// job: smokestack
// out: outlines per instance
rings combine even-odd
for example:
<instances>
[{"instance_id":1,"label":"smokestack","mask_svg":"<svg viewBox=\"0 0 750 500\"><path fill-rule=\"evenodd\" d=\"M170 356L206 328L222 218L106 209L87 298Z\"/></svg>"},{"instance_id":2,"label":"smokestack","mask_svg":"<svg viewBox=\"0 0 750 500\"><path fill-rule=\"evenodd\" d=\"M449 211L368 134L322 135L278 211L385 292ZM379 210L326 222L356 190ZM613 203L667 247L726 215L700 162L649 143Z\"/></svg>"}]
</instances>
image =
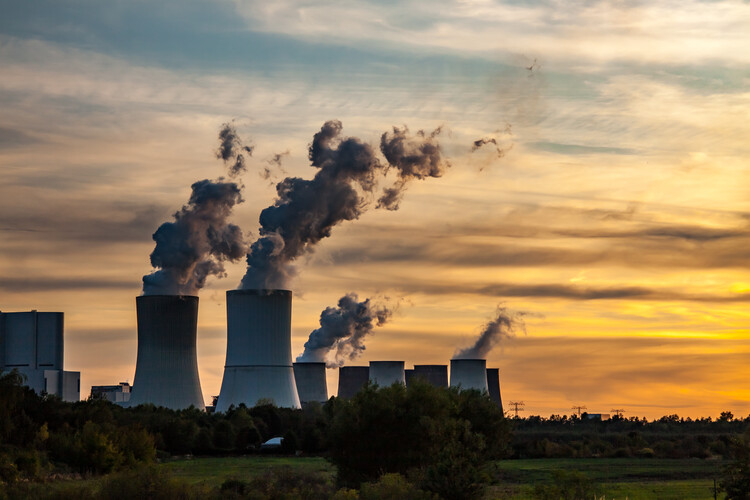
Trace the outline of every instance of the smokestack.
<instances>
[{"instance_id":1,"label":"smokestack","mask_svg":"<svg viewBox=\"0 0 750 500\"><path fill-rule=\"evenodd\" d=\"M370 361L369 378L370 382L381 387L388 387L395 383L399 383L405 385L405 378L404 361Z\"/></svg>"},{"instance_id":2,"label":"smokestack","mask_svg":"<svg viewBox=\"0 0 750 500\"><path fill-rule=\"evenodd\" d=\"M135 376L130 402L130 407L148 403L172 409L183 409L193 406L202 410L205 406L198 373L196 343L198 306L198 297L182 295L150 295L136 297L138 346Z\"/></svg>"},{"instance_id":3,"label":"smokestack","mask_svg":"<svg viewBox=\"0 0 750 500\"><path fill-rule=\"evenodd\" d=\"M488 390L490 398L496 403L502 412L503 408L500 389L499 374L499 368L487 368L486 372L487 378Z\"/></svg>"},{"instance_id":4,"label":"smokestack","mask_svg":"<svg viewBox=\"0 0 750 500\"><path fill-rule=\"evenodd\" d=\"M447 388L448 386L448 369L447 365L414 365L414 378L420 378L433 386Z\"/></svg>"},{"instance_id":5,"label":"smokestack","mask_svg":"<svg viewBox=\"0 0 750 500\"><path fill-rule=\"evenodd\" d=\"M339 368L339 379L337 397L346 399L350 399L368 383L369 377L369 366L343 366Z\"/></svg>"},{"instance_id":6,"label":"smokestack","mask_svg":"<svg viewBox=\"0 0 750 500\"><path fill-rule=\"evenodd\" d=\"M216 411L225 412L232 405L237 406L242 403L250 407L255 406L259 400L268 400L280 407L300 408L291 359L291 308L292 294L290 290L269 289L265 290L227 290L227 351L225 369Z\"/></svg>"},{"instance_id":7,"label":"smokestack","mask_svg":"<svg viewBox=\"0 0 750 500\"><path fill-rule=\"evenodd\" d=\"M486 359L452 359L450 364L451 368L450 379L450 386L459 388L464 390L469 389L476 389L486 393L488 390L486 364Z\"/></svg>"},{"instance_id":8,"label":"smokestack","mask_svg":"<svg viewBox=\"0 0 750 500\"><path fill-rule=\"evenodd\" d=\"M312 402L318 402L322 403L328 401L328 395L326 379L326 364L323 362L294 362L293 368L297 391L301 405Z\"/></svg>"}]
</instances>

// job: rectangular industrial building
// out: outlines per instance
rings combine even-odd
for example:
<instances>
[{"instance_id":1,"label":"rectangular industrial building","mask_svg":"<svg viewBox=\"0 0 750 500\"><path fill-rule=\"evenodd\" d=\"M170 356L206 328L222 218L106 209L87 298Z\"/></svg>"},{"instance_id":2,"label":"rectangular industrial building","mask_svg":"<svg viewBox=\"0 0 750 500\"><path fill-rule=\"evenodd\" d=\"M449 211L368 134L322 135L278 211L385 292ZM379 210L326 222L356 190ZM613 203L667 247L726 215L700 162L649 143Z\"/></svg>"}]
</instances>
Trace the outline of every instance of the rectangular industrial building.
<instances>
[{"instance_id":1,"label":"rectangular industrial building","mask_svg":"<svg viewBox=\"0 0 750 500\"><path fill-rule=\"evenodd\" d=\"M35 311L0 313L0 370L7 371L15 369L26 377L26 384L39 394L45 393L58 396L67 401L80 401L80 372L63 371L63 338L64 316L62 312L39 312Z\"/></svg>"}]
</instances>

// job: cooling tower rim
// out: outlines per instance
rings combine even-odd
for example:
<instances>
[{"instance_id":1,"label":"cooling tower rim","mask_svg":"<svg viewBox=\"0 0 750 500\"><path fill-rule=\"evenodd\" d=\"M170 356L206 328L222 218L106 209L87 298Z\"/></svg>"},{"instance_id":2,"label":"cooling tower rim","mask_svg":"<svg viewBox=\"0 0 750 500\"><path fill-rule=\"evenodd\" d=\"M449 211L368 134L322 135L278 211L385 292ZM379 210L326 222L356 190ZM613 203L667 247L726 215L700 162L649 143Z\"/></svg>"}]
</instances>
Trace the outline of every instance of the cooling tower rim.
<instances>
[{"instance_id":1,"label":"cooling tower rim","mask_svg":"<svg viewBox=\"0 0 750 500\"><path fill-rule=\"evenodd\" d=\"M451 362L458 361L485 361L486 363L487 359L485 358L453 358L452 357Z\"/></svg>"},{"instance_id":2,"label":"cooling tower rim","mask_svg":"<svg viewBox=\"0 0 750 500\"><path fill-rule=\"evenodd\" d=\"M292 363L294 364L292 365L326 365L326 363L324 362L310 361L296 361Z\"/></svg>"},{"instance_id":3,"label":"cooling tower rim","mask_svg":"<svg viewBox=\"0 0 750 500\"><path fill-rule=\"evenodd\" d=\"M405 361L401 360L377 360L375 361L370 361L370 364L375 363L405 363Z\"/></svg>"},{"instance_id":4,"label":"cooling tower rim","mask_svg":"<svg viewBox=\"0 0 750 500\"><path fill-rule=\"evenodd\" d=\"M292 290L280 289L235 289L233 290L229 290L226 292L227 296L232 295L241 295L264 296L273 295L292 296Z\"/></svg>"},{"instance_id":5,"label":"cooling tower rim","mask_svg":"<svg viewBox=\"0 0 750 500\"><path fill-rule=\"evenodd\" d=\"M446 367L449 365L443 364L418 364L420 365L415 364L414 367L414 368L421 367Z\"/></svg>"},{"instance_id":6,"label":"cooling tower rim","mask_svg":"<svg viewBox=\"0 0 750 500\"><path fill-rule=\"evenodd\" d=\"M191 300L193 299L198 300L199 297L196 295L174 294L144 294L136 296L136 300L160 299L171 298L175 298L183 300Z\"/></svg>"}]
</instances>

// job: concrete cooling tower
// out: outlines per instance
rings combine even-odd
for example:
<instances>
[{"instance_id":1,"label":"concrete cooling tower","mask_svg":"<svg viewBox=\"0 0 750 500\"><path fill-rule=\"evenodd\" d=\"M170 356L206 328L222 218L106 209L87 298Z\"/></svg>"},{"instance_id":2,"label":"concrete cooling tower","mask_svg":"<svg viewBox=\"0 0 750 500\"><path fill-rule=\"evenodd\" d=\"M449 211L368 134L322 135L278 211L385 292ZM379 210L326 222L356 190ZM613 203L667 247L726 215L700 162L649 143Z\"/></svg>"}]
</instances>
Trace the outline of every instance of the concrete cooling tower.
<instances>
[{"instance_id":1,"label":"concrete cooling tower","mask_svg":"<svg viewBox=\"0 0 750 500\"><path fill-rule=\"evenodd\" d=\"M488 392L486 361L485 359L452 359L450 364L451 368L450 379L450 387L458 387L462 389L476 389L484 392Z\"/></svg>"},{"instance_id":2,"label":"concrete cooling tower","mask_svg":"<svg viewBox=\"0 0 750 500\"><path fill-rule=\"evenodd\" d=\"M224 374L216 408L216 412L224 412L232 405L238 406L243 403L250 408L260 401L268 401L280 407L300 408L291 357L291 309L292 293L288 290L268 290L232 290L227 292L227 351Z\"/></svg>"},{"instance_id":3,"label":"concrete cooling tower","mask_svg":"<svg viewBox=\"0 0 750 500\"><path fill-rule=\"evenodd\" d=\"M323 362L297 362L293 364L294 377L299 398L301 405L312 402L317 402L322 403L328 401L328 395L326 379L326 364Z\"/></svg>"},{"instance_id":4,"label":"concrete cooling tower","mask_svg":"<svg viewBox=\"0 0 750 500\"><path fill-rule=\"evenodd\" d=\"M503 411L503 408L501 396L499 378L499 368L487 368L486 372L488 388L489 395L492 400L497 404L501 411Z\"/></svg>"},{"instance_id":5,"label":"concrete cooling tower","mask_svg":"<svg viewBox=\"0 0 750 500\"><path fill-rule=\"evenodd\" d=\"M448 387L448 369L447 365L415 365L413 377L415 378L419 378L428 383L437 387Z\"/></svg>"},{"instance_id":6,"label":"concrete cooling tower","mask_svg":"<svg viewBox=\"0 0 750 500\"><path fill-rule=\"evenodd\" d=\"M198 296L162 295L147 295L136 297L138 346L136 369L130 401L130 406L148 403L173 409L183 409L192 406L204 410L204 402L198 373L196 345L198 304Z\"/></svg>"},{"instance_id":7,"label":"concrete cooling tower","mask_svg":"<svg viewBox=\"0 0 750 500\"><path fill-rule=\"evenodd\" d=\"M369 379L369 366L344 366L339 368L339 377L337 397L346 399L350 399L368 383Z\"/></svg>"},{"instance_id":8,"label":"concrete cooling tower","mask_svg":"<svg viewBox=\"0 0 750 500\"><path fill-rule=\"evenodd\" d=\"M410 384L414 375L414 369L405 369L404 372L405 383L408 388Z\"/></svg>"},{"instance_id":9,"label":"concrete cooling tower","mask_svg":"<svg viewBox=\"0 0 750 500\"><path fill-rule=\"evenodd\" d=\"M381 387L388 387L395 383L400 383L405 385L405 376L404 361L370 361L369 378L370 382Z\"/></svg>"}]
</instances>

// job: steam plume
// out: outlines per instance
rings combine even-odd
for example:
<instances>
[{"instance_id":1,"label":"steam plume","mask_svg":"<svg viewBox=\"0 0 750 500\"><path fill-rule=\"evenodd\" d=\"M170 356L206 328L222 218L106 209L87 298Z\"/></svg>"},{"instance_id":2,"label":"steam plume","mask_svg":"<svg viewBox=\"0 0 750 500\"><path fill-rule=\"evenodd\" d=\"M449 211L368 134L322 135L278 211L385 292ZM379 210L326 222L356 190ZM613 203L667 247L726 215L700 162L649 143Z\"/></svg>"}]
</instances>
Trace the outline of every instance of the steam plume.
<instances>
[{"instance_id":1,"label":"steam plume","mask_svg":"<svg viewBox=\"0 0 750 500\"><path fill-rule=\"evenodd\" d=\"M442 151L437 139L442 130L440 126L428 135L420 129L414 136L410 136L408 129L405 125L403 128L393 127L393 131L382 133L380 148L390 167L395 168L398 172L398 180L390 187L383 189L383 195L379 198L377 208L384 208L390 210L397 210L408 182L413 179L422 179L430 177L441 177L445 168L450 165L443 157Z\"/></svg>"},{"instance_id":2,"label":"steam plume","mask_svg":"<svg viewBox=\"0 0 750 500\"><path fill-rule=\"evenodd\" d=\"M495 318L489 321L484 325L481 333L473 345L467 348L461 350L457 350L453 355L453 359L484 359L493 347L503 339L512 338L519 329L525 332L525 325L523 321L523 317L525 313L509 311L506 307L498 307Z\"/></svg>"},{"instance_id":3,"label":"steam plume","mask_svg":"<svg viewBox=\"0 0 750 500\"><path fill-rule=\"evenodd\" d=\"M312 332L304 346L304 352L297 357L296 362L327 362L329 367L340 367L347 361L357 358L365 349L364 338L372 332L376 326L380 326L386 323L393 313L387 306L373 303L370 298L360 302L356 293L349 293L339 299L337 307L328 307L320 314L320 327ZM328 352L334 352L333 359L327 359Z\"/></svg>"},{"instance_id":4,"label":"steam plume","mask_svg":"<svg viewBox=\"0 0 750 500\"><path fill-rule=\"evenodd\" d=\"M224 161L228 165L230 177L235 177L246 170L245 158L243 152L252 157L253 150L253 146L245 146L238 135L234 126L229 122L222 125L219 134L220 145L216 152L216 157Z\"/></svg>"},{"instance_id":5,"label":"steam plume","mask_svg":"<svg viewBox=\"0 0 750 500\"><path fill-rule=\"evenodd\" d=\"M227 222L233 206L243 201L239 186L232 182L202 180L193 184L189 202L174 214L174 222L164 222L152 236L157 245L150 256L151 265L158 270L143 277L143 291L144 295L165 294L173 295L186 294L191 295L204 286L206 279L209 275L225 276L223 262L227 260L236 261L245 253L246 248L240 228Z\"/></svg>"},{"instance_id":6,"label":"steam plume","mask_svg":"<svg viewBox=\"0 0 750 500\"><path fill-rule=\"evenodd\" d=\"M509 147L504 148L500 145L500 141L495 137L489 136L487 137L481 138L474 141L470 152L474 152L487 145L493 145L498 158L502 158L509 150L513 148L512 142ZM512 136L511 125L508 123L502 133L507 136ZM500 131L496 131L495 134L501 133Z\"/></svg>"},{"instance_id":7,"label":"steam plume","mask_svg":"<svg viewBox=\"0 0 750 500\"><path fill-rule=\"evenodd\" d=\"M260 237L252 245L247 257L248 269L239 287L247 289L284 288L295 272L292 262L305 252L311 252L314 244L330 235L333 227L342 221L357 219L364 209L364 200L359 190L370 192L374 189L375 175L382 167L372 147L356 138L341 137L342 125L339 120L327 121L314 136L309 149L309 157L312 166L318 169L313 179L309 180L293 177L287 177L276 185L277 198L273 205L263 210L260 215Z\"/></svg>"}]
</instances>

